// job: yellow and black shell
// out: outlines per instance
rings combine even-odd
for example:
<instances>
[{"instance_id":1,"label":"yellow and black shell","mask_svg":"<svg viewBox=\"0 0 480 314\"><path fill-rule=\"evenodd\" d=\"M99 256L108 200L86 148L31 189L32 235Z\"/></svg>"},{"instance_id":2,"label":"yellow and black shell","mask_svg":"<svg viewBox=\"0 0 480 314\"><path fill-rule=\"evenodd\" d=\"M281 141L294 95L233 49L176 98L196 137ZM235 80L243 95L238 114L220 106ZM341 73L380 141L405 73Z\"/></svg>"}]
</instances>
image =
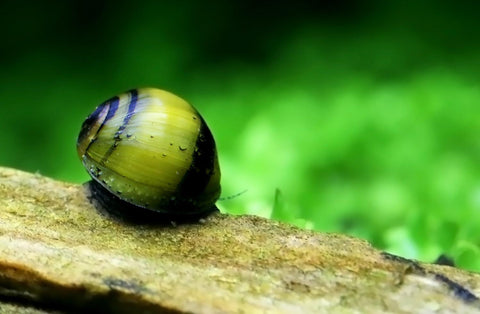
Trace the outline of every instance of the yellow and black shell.
<instances>
[{"instance_id":1,"label":"yellow and black shell","mask_svg":"<svg viewBox=\"0 0 480 314\"><path fill-rule=\"evenodd\" d=\"M220 172L215 143L211 132L203 119L194 107L179 97L169 92L153 88L142 88L131 90L110 99L101 104L83 123L77 142L77 152L85 167L93 180L96 190L106 189L111 197L127 203L129 208L144 208L152 211L179 216L212 211L220 194ZM110 198L103 193L102 198Z\"/></svg>"}]
</instances>

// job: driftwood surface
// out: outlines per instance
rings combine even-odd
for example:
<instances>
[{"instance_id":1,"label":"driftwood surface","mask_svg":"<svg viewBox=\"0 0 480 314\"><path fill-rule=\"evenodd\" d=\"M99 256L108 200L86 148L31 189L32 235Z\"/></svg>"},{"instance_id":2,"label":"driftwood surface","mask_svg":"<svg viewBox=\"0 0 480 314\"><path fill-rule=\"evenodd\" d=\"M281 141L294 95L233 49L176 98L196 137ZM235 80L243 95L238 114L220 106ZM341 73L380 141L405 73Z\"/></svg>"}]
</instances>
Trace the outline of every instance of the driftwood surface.
<instances>
[{"instance_id":1,"label":"driftwood surface","mask_svg":"<svg viewBox=\"0 0 480 314\"><path fill-rule=\"evenodd\" d=\"M90 311L124 313L190 312L197 313L447 313L480 313L480 275L447 266L424 264L385 253L371 247L367 242L344 235L308 231L258 217L215 214L197 223L177 225L154 225L126 223L98 211L89 199L84 186L60 182L38 175L0 167L0 313L58 313L74 311Z\"/></svg>"}]
</instances>

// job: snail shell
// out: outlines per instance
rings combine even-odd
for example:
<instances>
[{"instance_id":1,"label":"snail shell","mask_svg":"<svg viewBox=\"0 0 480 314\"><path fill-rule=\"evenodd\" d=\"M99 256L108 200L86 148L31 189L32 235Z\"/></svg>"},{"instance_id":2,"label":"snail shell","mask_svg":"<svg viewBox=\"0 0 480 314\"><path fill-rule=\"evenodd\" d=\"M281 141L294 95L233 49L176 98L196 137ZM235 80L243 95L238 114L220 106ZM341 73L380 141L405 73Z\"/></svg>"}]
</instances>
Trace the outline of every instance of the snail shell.
<instances>
[{"instance_id":1,"label":"snail shell","mask_svg":"<svg viewBox=\"0 0 480 314\"><path fill-rule=\"evenodd\" d=\"M220 172L215 142L207 125L196 109L184 100L169 92L153 88L142 88L131 90L110 99L98 106L95 110L83 123L77 142L77 152L85 168L93 179L92 183L103 205L110 206L105 200L114 200L114 206L128 208L129 214L134 215L131 211L140 211L144 209L160 213L181 216L209 212L216 209L215 204L220 194Z\"/></svg>"}]
</instances>

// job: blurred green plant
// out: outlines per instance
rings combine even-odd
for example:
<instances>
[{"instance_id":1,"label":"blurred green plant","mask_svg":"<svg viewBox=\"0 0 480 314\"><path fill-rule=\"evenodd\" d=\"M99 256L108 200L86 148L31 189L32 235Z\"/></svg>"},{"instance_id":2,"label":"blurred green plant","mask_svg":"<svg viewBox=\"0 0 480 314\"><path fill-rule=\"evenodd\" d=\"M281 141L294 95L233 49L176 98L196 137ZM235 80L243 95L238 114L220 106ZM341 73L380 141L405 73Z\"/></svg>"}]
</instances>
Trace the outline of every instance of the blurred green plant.
<instances>
[{"instance_id":1,"label":"blurred green plant","mask_svg":"<svg viewBox=\"0 0 480 314\"><path fill-rule=\"evenodd\" d=\"M2 144L0 164L45 174L62 180L82 182L88 179L75 153L75 141L82 121L97 104L121 91L140 86L155 86L174 92L191 102L202 112L216 138L223 176L222 183L225 196L249 190L236 198L218 202L222 211L237 214L255 214L292 223L303 228L346 233L367 239L377 247L402 256L433 262L441 253L452 257L460 267L480 272L480 141L480 90L478 86L480 42L471 37L479 23L474 8L443 2L428 1L424 4L389 4L379 1L366 2L346 1L347 6L336 5L312 7L301 1L302 8L292 8L280 2L275 8L255 2L254 11L250 5L219 2L182 4L140 2L133 7L122 1L98 6L73 2L59 2L60 13L55 14L42 4L33 4L25 10L1 3L2 12L10 12L2 21L11 33L2 40L7 48L0 51L0 89ZM18 24L19 15L27 22Z\"/></svg>"}]
</instances>

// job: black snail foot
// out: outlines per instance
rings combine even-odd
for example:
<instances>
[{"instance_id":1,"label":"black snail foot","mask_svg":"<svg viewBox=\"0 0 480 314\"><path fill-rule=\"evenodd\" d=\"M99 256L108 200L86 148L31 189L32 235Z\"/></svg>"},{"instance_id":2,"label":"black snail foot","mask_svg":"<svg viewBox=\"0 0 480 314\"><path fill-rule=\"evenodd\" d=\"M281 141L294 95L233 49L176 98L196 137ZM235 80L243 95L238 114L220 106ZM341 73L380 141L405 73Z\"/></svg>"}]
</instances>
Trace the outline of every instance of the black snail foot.
<instances>
[{"instance_id":1,"label":"black snail foot","mask_svg":"<svg viewBox=\"0 0 480 314\"><path fill-rule=\"evenodd\" d=\"M122 200L108 191L100 184L94 180L92 180L85 183L85 185L90 194L90 199L99 212L119 221L132 224L164 225L196 223L214 213L219 211L216 206L200 212L188 213L159 212L136 206L127 202Z\"/></svg>"}]
</instances>

